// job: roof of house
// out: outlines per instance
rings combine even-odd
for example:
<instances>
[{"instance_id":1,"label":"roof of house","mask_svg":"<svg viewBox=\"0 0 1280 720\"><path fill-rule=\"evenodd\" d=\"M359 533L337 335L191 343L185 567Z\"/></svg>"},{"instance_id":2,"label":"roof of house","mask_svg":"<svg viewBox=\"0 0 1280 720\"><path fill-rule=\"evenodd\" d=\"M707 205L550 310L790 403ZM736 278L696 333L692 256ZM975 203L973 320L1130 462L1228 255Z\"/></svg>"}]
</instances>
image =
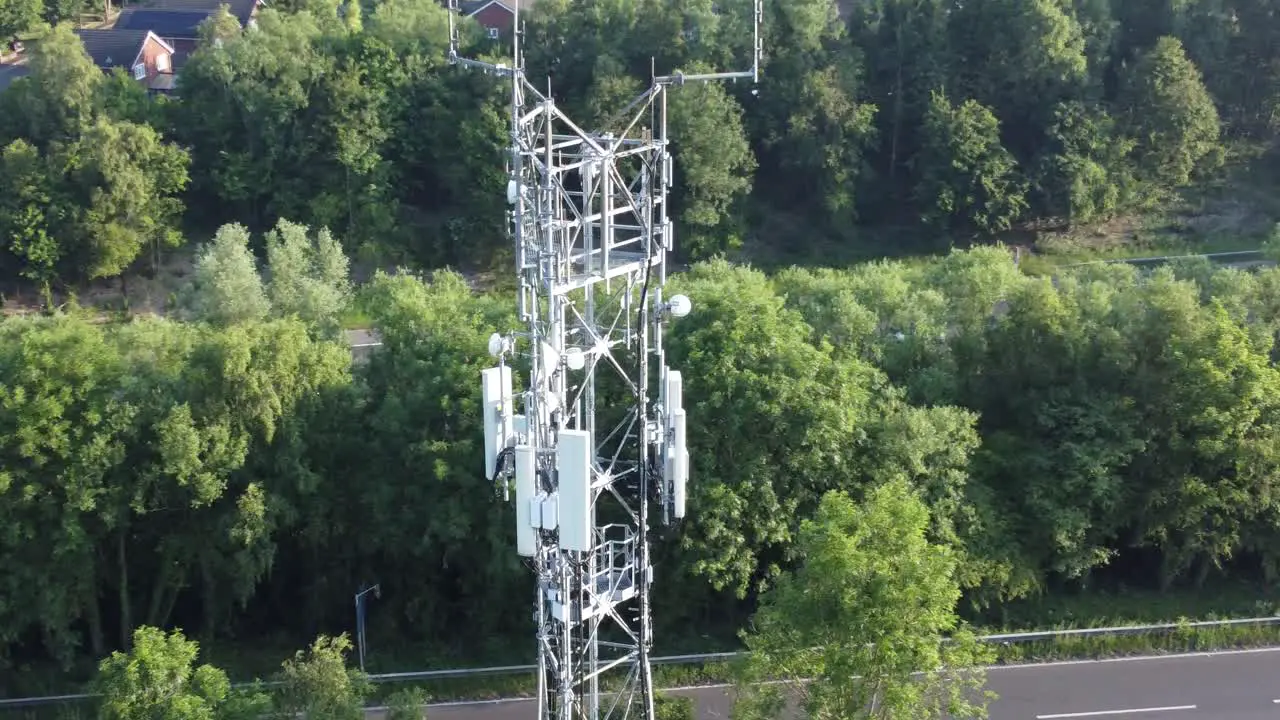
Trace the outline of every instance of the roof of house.
<instances>
[{"instance_id":1,"label":"roof of house","mask_svg":"<svg viewBox=\"0 0 1280 720\"><path fill-rule=\"evenodd\" d=\"M201 22L216 13L216 9L182 10L140 8L135 7L124 10L119 16L114 27L118 30L149 30L162 37L187 38L198 38L198 28Z\"/></svg>"},{"instance_id":2,"label":"roof of house","mask_svg":"<svg viewBox=\"0 0 1280 720\"><path fill-rule=\"evenodd\" d=\"M460 9L464 15L469 16L473 15L491 5L496 5L513 13L517 6L527 10L533 4L532 0L467 0L461 4Z\"/></svg>"},{"instance_id":3,"label":"roof of house","mask_svg":"<svg viewBox=\"0 0 1280 720\"><path fill-rule=\"evenodd\" d=\"M29 74L31 69L26 65L6 64L0 66L0 92L3 92L14 81Z\"/></svg>"},{"instance_id":4,"label":"roof of house","mask_svg":"<svg viewBox=\"0 0 1280 720\"><path fill-rule=\"evenodd\" d=\"M202 11L215 12L221 4L229 5L229 11L243 26L247 26L249 21L258 5L258 0L144 0L144 4L148 9L165 10Z\"/></svg>"},{"instance_id":5,"label":"roof of house","mask_svg":"<svg viewBox=\"0 0 1280 720\"><path fill-rule=\"evenodd\" d=\"M196 46L194 42L175 41L172 44L174 48L171 58L171 65L175 73L182 69L194 51Z\"/></svg>"},{"instance_id":6,"label":"roof of house","mask_svg":"<svg viewBox=\"0 0 1280 720\"><path fill-rule=\"evenodd\" d=\"M148 36L153 37L172 53L172 47L158 36L147 30L114 30L76 30L75 34L81 38L87 53L98 67L105 69L120 67L129 69L139 54Z\"/></svg>"}]
</instances>

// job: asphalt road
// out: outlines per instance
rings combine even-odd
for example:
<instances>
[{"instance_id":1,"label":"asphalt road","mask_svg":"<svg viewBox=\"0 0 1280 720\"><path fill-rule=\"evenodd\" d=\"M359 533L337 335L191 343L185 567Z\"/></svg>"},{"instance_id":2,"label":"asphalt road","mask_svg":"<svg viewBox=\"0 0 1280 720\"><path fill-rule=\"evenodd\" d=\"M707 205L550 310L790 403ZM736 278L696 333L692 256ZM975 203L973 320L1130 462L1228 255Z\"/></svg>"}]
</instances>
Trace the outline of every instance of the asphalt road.
<instances>
[{"instance_id":1,"label":"asphalt road","mask_svg":"<svg viewBox=\"0 0 1280 720\"><path fill-rule=\"evenodd\" d=\"M1280 647L1260 650L995 667L988 670L988 687L1001 696L990 707L990 720L1070 720L1076 718L1113 718L1120 720L1280 720ZM524 700L431 706L427 714L429 720L529 720L535 711L532 702ZM731 690L724 688L696 688L676 692L697 699L700 720L728 718L732 703Z\"/></svg>"}]
</instances>

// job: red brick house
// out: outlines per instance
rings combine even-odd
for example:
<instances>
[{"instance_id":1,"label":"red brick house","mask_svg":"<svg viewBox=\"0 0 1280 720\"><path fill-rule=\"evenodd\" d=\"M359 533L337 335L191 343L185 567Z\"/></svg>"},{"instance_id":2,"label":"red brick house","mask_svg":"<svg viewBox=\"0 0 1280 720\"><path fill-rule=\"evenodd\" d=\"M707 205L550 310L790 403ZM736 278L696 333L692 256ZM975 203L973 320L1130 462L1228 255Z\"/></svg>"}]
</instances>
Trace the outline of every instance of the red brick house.
<instances>
[{"instance_id":1,"label":"red brick house","mask_svg":"<svg viewBox=\"0 0 1280 720\"><path fill-rule=\"evenodd\" d=\"M143 4L123 10L114 25L116 30L148 30L153 32L174 49L172 63L175 73L179 72L189 57L197 49L200 24L217 14L221 5L226 5L229 13L243 28L251 27L256 21L257 12L262 5L261 0L143 0Z\"/></svg>"},{"instance_id":2,"label":"red brick house","mask_svg":"<svg viewBox=\"0 0 1280 720\"><path fill-rule=\"evenodd\" d=\"M466 16L475 19L486 31L489 37L495 40L508 35L514 26L515 13L517 6L523 11L527 11L532 4L531 0L471 0L463 3L461 7L462 13Z\"/></svg>"},{"instance_id":3,"label":"red brick house","mask_svg":"<svg viewBox=\"0 0 1280 720\"><path fill-rule=\"evenodd\" d=\"M161 10L133 7L121 12L114 26L115 30L136 30L153 32L174 49L173 64L175 72L181 69L185 61L196 48L199 35L199 25L217 12L216 9L202 10Z\"/></svg>"},{"instance_id":4,"label":"red brick house","mask_svg":"<svg viewBox=\"0 0 1280 720\"><path fill-rule=\"evenodd\" d=\"M120 67L130 73L133 78L143 83L150 89L160 89L171 82L173 74L173 60L174 48L153 32L146 30L78 30L74 33L79 36L87 53L98 67L108 73Z\"/></svg>"}]
</instances>

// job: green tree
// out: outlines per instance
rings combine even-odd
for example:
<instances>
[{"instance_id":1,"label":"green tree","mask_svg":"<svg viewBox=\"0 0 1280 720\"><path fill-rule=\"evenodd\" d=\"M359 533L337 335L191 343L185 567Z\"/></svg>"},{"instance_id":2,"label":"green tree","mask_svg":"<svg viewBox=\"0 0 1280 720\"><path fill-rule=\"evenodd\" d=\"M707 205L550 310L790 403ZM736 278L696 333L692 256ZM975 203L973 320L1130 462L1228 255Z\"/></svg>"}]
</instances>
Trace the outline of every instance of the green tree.
<instances>
[{"instance_id":1,"label":"green tree","mask_svg":"<svg viewBox=\"0 0 1280 720\"><path fill-rule=\"evenodd\" d=\"M1201 0L1175 4L1176 15L1170 34L1176 34L1185 46L1187 53L1202 72L1227 129L1233 134L1261 138L1271 137L1280 127L1280 94L1276 90L1280 75L1280 52L1276 49L1280 38L1280 23L1276 23L1273 7L1264 0Z\"/></svg>"},{"instance_id":2,"label":"green tree","mask_svg":"<svg viewBox=\"0 0 1280 720\"><path fill-rule=\"evenodd\" d=\"M362 301L384 343L360 372L368 393L357 400L350 425L336 427L333 432L359 432L360 439L344 462L360 462L363 474L380 480L363 484L333 479L335 498L351 498L339 508L342 525L380 529L354 538L336 537L332 539L372 560L360 569L383 578L384 607L403 602L400 611L440 641L476 650L481 637L500 649L512 633L528 631L530 616L520 610L532 589L531 578L511 551L515 522L510 505L493 502L475 468L481 436L477 376L492 363L484 348L494 328L513 327L511 304L501 297L475 295L462 277L450 272L436 272L429 283L408 274L375 276ZM493 601L478 609L469 598L487 596ZM393 555L380 550L390 545L404 549ZM455 592L440 594L432 588L453 587ZM457 628L460 619L467 618L465 633ZM321 571L329 562L318 555ZM414 566L430 571L409 572Z\"/></svg>"},{"instance_id":3,"label":"green tree","mask_svg":"<svg viewBox=\"0 0 1280 720\"><path fill-rule=\"evenodd\" d=\"M16 36L24 32L40 21L44 8L43 0L4 0L0 5L0 38L8 38Z\"/></svg>"},{"instance_id":4,"label":"green tree","mask_svg":"<svg viewBox=\"0 0 1280 720\"><path fill-rule=\"evenodd\" d=\"M274 312L281 316L296 316L316 328L326 336L335 336L340 330L340 317L347 305L351 288L348 276L349 262L340 245L324 227L311 238L307 227L281 219L274 230L266 234L267 261L270 278L268 292Z\"/></svg>"},{"instance_id":5,"label":"green tree","mask_svg":"<svg viewBox=\"0 0 1280 720\"><path fill-rule=\"evenodd\" d=\"M28 64L30 76L17 81L0 96L0 137L7 141L22 137L44 151L52 141L73 139L88 131L95 118L95 100L105 77L84 50L83 43L67 23L47 29L32 45Z\"/></svg>"},{"instance_id":6,"label":"green tree","mask_svg":"<svg viewBox=\"0 0 1280 720\"><path fill-rule=\"evenodd\" d=\"M128 653L116 652L101 662L95 685L102 696L99 715L103 720L212 720L222 717L218 707L228 698L230 684L227 675L221 670L208 664L194 667L199 645L187 640L179 629L169 633L153 627L141 627L134 631L132 647Z\"/></svg>"},{"instance_id":7,"label":"green tree","mask_svg":"<svg viewBox=\"0 0 1280 720\"><path fill-rule=\"evenodd\" d=\"M270 312L271 306L258 271L256 260L249 246L250 234L243 225L229 224L219 228L213 240L198 250L194 264L192 285L188 302L195 318L223 326L241 322L262 320Z\"/></svg>"},{"instance_id":8,"label":"green tree","mask_svg":"<svg viewBox=\"0 0 1280 720\"><path fill-rule=\"evenodd\" d=\"M43 20L50 25L56 25L69 20L74 20L79 13L88 9L92 6L96 8L96 3L91 3L84 0L45 0L43 7Z\"/></svg>"},{"instance_id":9,"label":"green tree","mask_svg":"<svg viewBox=\"0 0 1280 720\"><path fill-rule=\"evenodd\" d=\"M0 325L0 467L0 561L7 570L0 576L4 597L16 600L0 606L0 637L8 648L29 628L37 628L48 655L70 662L81 639L76 624L84 621L92 651L101 658L107 651L98 602L105 579L98 562L98 539L107 516L106 501L115 491L109 474L122 460L135 411L116 391L124 368L117 348L82 314L8 320Z\"/></svg>"},{"instance_id":10,"label":"green tree","mask_svg":"<svg viewBox=\"0 0 1280 720\"><path fill-rule=\"evenodd\" d=\"M759 92L742 96L749 105L749 120L761 166L762 187L777 209L812 214L823 219L823 227L844 235L856 214L858 186L864 181L864 154L875 138L873 121L877 107L864 101L863 58L849 41L836 4L818 0L766 1L762 33L766 51ZM742 22L751 17L750 4L737 3L733 11ZM750 31L739 25L740 38L750 37ZM740 51L737 62L744 63L749 54Z\"/></svg>"},{"instance_id":11,"label":"green tree","mask_svg":"<svg viewBox=\"0 0 1280 720\"><path fill-rule=\"evenodd\" d=\"M397 214L397 194L384 146L391 136L390 87L418 64L411 58L397 64L389 49L371 41L361 32L348 32L337 17L337 3L289 14L267 9L257 17L257 31L222 37L221 44L206 43L183 69L183 97L175 125L180 136L191 144L195 155L193 189L224 217L232 213L252 226L271 225L281 217L306 217L317 225L339 229L353 245L372 241L393 230Z\"/></svg>"},{"instance_id":12,"label":"green tree","mask_svg":"<svg viewBox=\"0 0 1280 720\"><path fill-rule=\"evenodd\" d=\"M1016 160L1001 144L998 119L988 108L973 100L954 106L943 93L934 93L924 120L923 145L916 159L922 174L915 193L926 222L946 227L956 219L982 231L1007 230L1026 211L1025 182L1019 174Z\"/></svg>"},{"instance_id":13,"label":"green tree","mask_svg":"<svg viewBox=\"0 0 1280 720\"><path fill-rule=\"evenodd\" d=\"M54 194L56 185L49 175L46 159L40 155L37 149L23 140L15 140L0 154L0 240L15 262L12 268L19 275L40 284L47 296L50 284L57 277L57 269L64 249L56 240L54 218L65 209L57 203Z\"/></svg>"},{"instance_id":14,"label":"green tree","mask_svg":"<svg viewBox=\"0 0 1280 720\"><path fill-rule=\"evenodd\" d=\"M736 211L751 188L756 163L743 131L741 106L719 85L705 83L670 90L668 111L678 187L676 205L681 229L682 251L691 259L701 259L735 247L739 242L740 224L735 221Z\"/></svg>"},{"instance_id":15,"label":"green tree","mask_svg":"<svg viewBox=\"0 0 1280 720\"><path fill-rule=\"evenodd\" d=\"M100 118L73 142L56 146L53 155L59 171L66 175L65 191L80 212L68 229L72 233L63 240L68 246L68 254L78 274L90 279L118 276L144 252L151 249L153 264L158 264L160 249L179 245L183 238L177 226L184 206L177 196L186 187L188 160L187 152L167 142L150 127Z\"/></svg>"},{"instance_id":16,"label":"green tree","mask_svg":"<svg viewBox=\"0 0 1280 720\"><path fill-rule=\"evenodd\" d=\"M956 54L952 85L946 86L955 96L970 98L990 109L999 118L1005 143L1019 159L1029 157L1041 141L1043 132L1052 120L1052 108L1059 102L1081 99L1089 79L1085 37L1071 0L976 0L956 6L949 24L950 43Z\"/></svg>"},{"instance_id":17,"label":"green tree","mask_svg":"<svg viewBox=\"0 0 1280 720\"><path fill-rule=\"evenodd\" d=\"M122 68L115 68L98 87L98 95L96 106L102 114L111 119L149 126L161 133L164 129L165 116L163 104L155 99L144 85L133 78L131 73Z\"/></svg>"},{"instance_id":18,"label":"green tree","mask_svg":"<svg viewBox=\"0 0 1280 720\"><path fill-rule=\"evenodd\" d=\"M1187 184L1198 167L1215 164L1221 160L1220 131L1218 113L1196 67L1186 55L1181 43L1174 37L1161 37L1153 48L1143 54L1123 78L1122 100L1127 131L1136 141L1135 155L1141 178L1167 188L1176 188Z\"/></svg>"},{"instance_id":19,"label":"green tree","mask_svg":"<svg viewBox=\"0 0 1280 720\"><path fill-rule=\"evenodd\" d=\"M929 511L905 481L893 480L869 490L863 505L838 492L825 494L814 518L802 523L799 540L801 567L785 575L763 596L751 630L743 634L749 653L739 681L735 718L779 718L788 694L793 694L809 717L908 719L985 717L987 696L975 702L974 695L986 681L979 667L993 656L958 619L954 609L960 595L953 552L926 539ZM759 685L760 679L780 677L787 681L783 687Z\"/></svg>"},{"instance_id":20,"label":"green tree","mask_svg":"<svg viewBox=\"0 0 1280 720\"><path fill-rule=\"evenodd\" d=\"M689 409L689 446L698 450L690 459L699 482L690 486L690 505L700 508L687 522L680 543L678 562L680 571L707 578L713 587L743 597L795 559L794 535L799 517L815 506L831 477L846 477L854 472L854 447L865 438L866 419L873 411L873 389L881 379L872 367L855 361L836 361L828 346L811 344L811 330L796 311L787 308L763 273L717 261L695 266L679 283L680 290L695 300L697 311L672 326L666 342L671 364L699 382L687 385L684 406Z\"/></svg>"},{"instance_id":21,"label":"green tree","mask_svg":"<svg viewBox=\"0 0 1280 720\"><path fill-rule=\"evenodd\" d=\"M201 47L216 46L233 39L240 35L243 30L238 19L230 13L229 6L225 4L220 4L215 12L200 23L198 30Z\"/></svg>"},{"instance_id":22,"label":"green tree","mask_svg":"<svg viewBox=\"0 0 1280 720\"><path fill-rule=\"evenodd\" d=\"M361 3L357 0L348 0L342 6L340 10L345 26L350 33L359 33L363 27Z\"/></svg>"},{"instance_id":23,"label":"green tree","mask_svg":"<svg viewBox=\"0 0 1280 720\"><path fill-rule=\"evenodd\" d=\"M294 658L285 661L279 678L281 685L276 692L276 707L280 712L330 720L357 720L364 716L363 700L370 690L368 682L360 671L346 667L345 654L351 650L351 641L344 634L337 637L319 636L306 652L298 651Z\"/></svg>"},{"instance_id":24,"label":"green tree","mask_svg":"<svg viewBox=\"0 0 1280 720\"><path fill-rule=\"evenodd\" d=\"M854 4L850 16L851 37L865 52L867 92L881 110L876 117L880 140L879 148L878 179L882 182L881 191L871 193L871 199L881 205L882 211L873 215L878 219L891 217L885 206L893 207L894 203L880 202L908 192L909 161L915 154L919 140L917 136L921 121L928 107L931 89L942 86L949 75L949 42L947 36L950 7L946 0L871 0Z\"/></svg>"},{"instance_id":25,"label":"green tree","mask_svg":"<svg viewBox=\"0 0 1280 720\"><path fill-rule=\"evenodd\" d=\"M1122 135L1111 117L1102 109L1088 107L1081 103L1066 103L1056 108L1054 125L1048 131L1050 150L1042 156L1039 181L1045 209L1065 216L1069 223L1084 223L1109 217L1128 208L1140 196L1131 157L1135 144L1131 139Z\"/></svg>"}]
</instances>

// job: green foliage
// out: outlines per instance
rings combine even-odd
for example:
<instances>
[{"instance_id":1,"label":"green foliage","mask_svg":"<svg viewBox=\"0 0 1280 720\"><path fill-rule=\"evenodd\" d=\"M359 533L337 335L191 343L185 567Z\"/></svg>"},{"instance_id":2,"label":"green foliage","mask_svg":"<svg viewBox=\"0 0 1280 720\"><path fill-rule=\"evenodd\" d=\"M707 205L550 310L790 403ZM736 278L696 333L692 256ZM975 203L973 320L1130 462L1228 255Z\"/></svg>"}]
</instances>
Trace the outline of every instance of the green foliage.
<instances>
[{"instance_id":1,"label":"green foliage","mask_svg":"<svg viewBox=\"0 0 1280 720\"><path fill-rule=\"evenodd\" d=\"M979 666L992 658L991 651L978 645L971 632L959 626L954 610L960 595L954 555L945 547L932 544L925 538L930 511L901 479L872 488L861 506L839 492L825 494L813 519L803 522L797 544L803 561L794 572L783 575L762 598L750 632L744 635L749 654L739 681L735 718L779 718L788 692L796 695L803 710L811 717L872 718L985 718L985 700L975 703L971 695L985 683ZM784 685L761 685L758 681L777 676Z\"/></svg>"},{"instance_id":2,"label":"green foliage","mask_svg":"<svg viewBox=\"0 0 1280 720\"><path fill-rule=\"evenodd\" d=\"M193 270L193 280L188 303L195 318L219 325L230 325L238 322L259 321L266 317L271 307L256 266L256 261L249 246L250 238L248 230L241 225L229 224L219 229L213 240L198 251Z\"/></svg>"},{"instance_id":3,"label":"green foliage","mask_svg":"<svg viewBox=\"0 0 1280 720\"><path fill-rule=\"evenodd\" d=\"M1135 137L1139 169L1144 177L1164 186L1176 187L1187 183L1193 171L1205 161L1221 162L1218 113L1196 67L1187 57L1179 40L1172 37L1162 37L1151 50L1143 54L1124 77L1127 121L1130 134Z\"/></svg>"},{"instance_id":4,"label":"green foliage","mask_svg":"<svg viewBox=\"0 0 1280 720\"><path fill-rule=\"evenodd\" d=\"M324 718L332 720L355 720L364 716L363 700L370 690L368 683L359 671L347 668L344 655L351 649L351 643L345 634L337 637L319 636L307 651L298 651L294 658L285 661L280 676L281 685L276 692L276 709L280 712L312 718Z\"/></svg>"},{"instance_id":5,"label":"green foliage","mask_svg":"<svg viewBox=\"0 0 1280 720\"><path fill-rule=\"evenodd\" d=\"M268 446L302 400L343 379L349 356L344 348L309 342L304 328L288 321L219 331L156 320L105 329L78 315L8 320L0 327L6 337L4 359L0 360L1 451L8 469L0 486L6 531L0 539L7 597L28 597L32 602L0 607L4 635L31 626L43 627L49 652L69 658L81 622L87 623L90 648L105 655L104 612L113 612L126 640L137 621L163 626L194 573L202 577L203 622L215 624L248 596L271 564L276 509L287 488L245 467L252 453ZM61 560L53 563L28 558L34 547L50 548ZM109 579L116 591L107 599L91 587Z\"/></svg>"},{"instance_id":6,"label":"green foliage","mask_svg":"<svg viewBox=\"0 0 1280 720\"><path fill-rule=\"evenodd\" d=\"M50 231L46 218L53 201L51 182L45 160L33 146L23 140L14 140L0 156L0 227L9 252L16 261L18 275L40 283L45 289L56 276L56 270L63 251Z\"/></svg>"},{"instance_id":7,"label":"green foliage","mask_svg":"<svg viewBox=\"0 0 1280 720\"><path fill-rule=\"evenodd\" d=\"M349 262L341 247L326 228L321 228L313 238L308 236L308 227L281 219L274 230L266 235L267 264L270 275L268 291L273 311L280 316L300 318L326 336L336 336L340 329L340 317L345 309L351 289L348 277Z\"/></svg>"},{"instance_id":8,"label":"green foliage","mask_svg":"<svg viewBox=\"0 0 1280 720\"><path fill-rule=\"evenodd\" d=\"M28 62L30 76L18 80L0 96L0 135L6 140L24 138L44 150L51 141L78 137L92 123L98 89L104 81L103 75L84 50L83 44L69 25L62 24L46 29L30 50Z\"/></svg>"},{"instance_id":9,"label":"green foliage","mask_svg":"<svg viewBox=\"0 0 1280 720\"><path fill-rule=\"evenodd\" d=\"M133 633L133 646L128 654L116 652L100 664L97 688L102 695L99 716L104 720L213 720L224 717L219 708L228 697L230 686L226 673L210 665L193 666L199 649L196 643L185 639L180 630L169 633L150 627L140 627Z\"/></svg>"},{"instance_id":10,"label":"green foliage","mask_svg":"<svg viewBox=\"0 0 1280 720\"><path fill-rule=\"evenodd\" d=\"M736 101L718 85L701 84L672 91L669 103L670 131L675 147L673 154L683 180L677 206L682 223L682 252L692 259L703 259L736 247L738 230L731 219L751 186L751 174L755 168L755 161L743 132L742 112Z\"/></svg>"},{"instance_id":11,"label":"green foliage","mask_svg":"<svg viewBox=\"0 0 1280 720\"><path fill-rule=\"evenodd\" d=\"M225 224L210 242L197 253L191 286L186 289L186 305L192 318L224 326L245 322L259 321L269 316L302 320L322 338L336 339L341 329L341 319L350 301L349 260L338 243L324 227L312 237L307 227L282 219L265 237L269 281L264 284L250 245L250 234L243 225Z\"/></svg>"},{"instance_id":12,"label":"green foliage","mask_svg":"<svg viewBox=\"0 0 1280 720\"><path fill-rule=\"evenodd\" d=\"M692 720L696 717L694 702L692 698L658 694L655 699L655 715L658 720Z\"/></svg>"},{"instance_id":13,"label":"green foliage","mask_svg":"<svg viewBox=\"0 0 1280 720\"><path fill-rule=\"evenodd\" d=\"M0 38L10 38L24 32L40 21L40 17L44 9L43 0L5 0L0 6Z\"/></svg>"},{"instance_id":14,"label":"green foliage","mask_svg":"<svg viewBox=\"0 0 1280 720\"><path fill-rule=\"evenodd\" d=\"M387 716L388 720L424 720L428 715L423 707L428 701L428 695L419 688L405 688L395 692L387 698L386 704L388 708Z\"/></svg>"},{"instance_id":15,"label":"green foliage","mask_svg":"<svg viewBox=\"0 0 1280 720\"><path fill-rule=\"evenodd\" d=\"M150 249L154 264L161 248L177 246L183 240L176 228L184 206L176 197L187 186L188 155L144 122L154 116L136 94L120 90L118 77L108 81L85 53L80 39L60 25L46 33L36 44L29 62L32 74L1 95L0 137L22 145L8 145L14 154L5 160L19 165L8 189L16 194L0 212L0 229L11 266L24 276L45 284L58 276L85 279L116 277Z\"/></svg>"},{"instance_id":16,"label":"green foliage","mask_svg":"<svg viewBox=\"0 0 1280 720\"><path fill-rule=\"evenodd\" d=\"M923 141L919 162L930 171L922 177L916 192L918 200L926 208L924 218L928 222L944 226L957 219L985 231L1008 229L1026 211L1025 188L1016 171L1016 160L1001 144L998 120L988 108L973 100L968 100L956 107L940 92L933 96L924 120Z\"/></svg>"},{"instance_id":17,"label":"green foliage","mask_svg":"<svg viewBox=\"0 0 1280 720\"><path fill-rule=\"evenodd\" d=\"M1055 121L1049 132L1052 151L1043 156L1040 185L1048 207L1065 216L1069 223L1075 224L1108 218L1131 207L1137 199L1138 186L1130 161L1136 143L1119 133L1113 120L1104 110L1073 101L1057 107Z\"/></svg>"},{"instance_id":18,"label":"green foliage","mask_svg":"<svg viewBox=\"0 0 1280 720\"><path fill-rule=\"evenodd\" d=\"M888 236L906 223L944 243L952 231L999 234L1029 222L1060 218L1075 226L1159 206L1225 157L1218 129L1269 141L1280 127L1280 97L1271 81L1280 67L1280 27L1263 1L1114 3L1103 0L976 0L958 5L940 0L870 0L854 3L845 20L830 1L766 2L761 83L750 90L718 83L671 88L669 115L675 160L672 213L689 260L760 246L796 252ZM191 156L189 188L168 162L144 153L138 183L158 164L149 189L165 199L184 189L194 220L209 228L236 221L258 230L284 219L330 229L354 250L423 267L488 267L506 257L503 197L509 94L502 84L447 64L447 11L437 3L395 0L374 6L319 0L286 3L259 15L256 32L244 33L226 11L204 23L200 48L183 69L180 97L153 102L125 75L103 79L65 26L50 30L31 48L33 77L0 96L0 144L23 139L48 156L54 139L69 142L90 132L98 116L151 127L179 140ZM531 78L550 76L557 102L584 126L624 129L626 110L652 73L745 68L751 47L750 3L686 0L678 3L600 4L583 13L553 0L529 10L523 44ZM146 246L158 252L175 240L172 203L130 207L113 187L128 180L119 172L101 179L108 205L89 208L85 222L63 223L93 199L73 187L49 213L18 212L0 226L21 249L58 237L61 278L112 277ZM495 47L473 22L463 21L463 54L495 54ZM14 257L15 272L44 283L46 253ZM49 185L58 189L65 159L52 158ZM653 132L645 112L630 132ZM61 17L78 7L46 5L45 10ZM142 212L146 222L119 221Z\"/></svg>"},{"instance_id":19,"label":"green foliage","mask_svg":"<svg viewBox=\"0 0 1280 720\"><path fill-rule=\"evenodd\" d=\"M201 47L207 47L232 40L242 32L239 21L230 13L228 4L220 4L215 12L200 23L198 30Z\"/></svg>"}]
</instances>

